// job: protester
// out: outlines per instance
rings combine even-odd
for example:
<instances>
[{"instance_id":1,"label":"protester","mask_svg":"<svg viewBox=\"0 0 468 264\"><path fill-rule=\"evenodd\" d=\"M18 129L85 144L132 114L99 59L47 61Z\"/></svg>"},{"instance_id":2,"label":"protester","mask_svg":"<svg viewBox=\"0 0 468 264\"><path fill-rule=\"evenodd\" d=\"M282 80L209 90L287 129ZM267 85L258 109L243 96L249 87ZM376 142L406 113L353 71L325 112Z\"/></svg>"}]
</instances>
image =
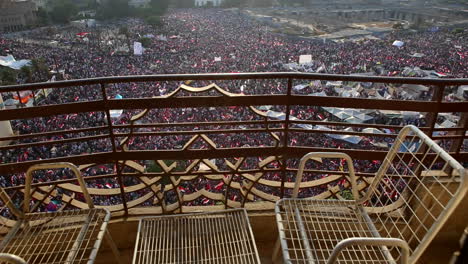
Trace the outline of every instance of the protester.
<instances>
[{"instance_id":1,"label":"protester","mask_svg":"<svg viewBox=\"0 0 468 264\"><path fill-rule=\"evenodd\" d=\"M51 71L66 70L56 79L77 79L109 76L184 73L251 72L280 72L288 70L284 64L297 62L300 55L309 54L325 73L348 74L372 71L375 75L402 76L405 67L418 67L459 78L468 78L468 59L467 34L455 35L444 29L437 32L398 32L389 34L377 40L337 43L330 41L300 39L272 33L263 26L243 15L218 9L178 9L170 12L164 19L165 27L156 29L136 19L128 19L123 22L128 28L128 38L118 36L120 24L114 23L105 24L98 29L87 29L91 34L82 34L76 29L65 29L52 37L41 31L30 32L19 41L0 37L0 55L12 54L16 58L44 58ZM217 107L213 108L168 109L151 110L140 122L148 123L227 121L242 120L264 120L245 107ZM8 163L112 151L111 139L97 139L83 142L0 150L0 163ZM103 126L108 125L104 112L90 112L11 121L13 129L21 134L40 133L51 131ZM300 133L291 133L289 145L298 146L385 150L386 148L374 143L392 143L389 137L367 137L358 145L328 137L324 134ZM112 85L107 88L109 99L119 95L124 98L149 97L165 95L175 90L181 83L171 82L155 82L151 83L125 83ZM286 94L286 82L281 80L245 81L227 81L215 82L221 87L232 93L255 94ZM251 146L274 146L275 140L268 133L237 133L233 134L215 134L208 136L219 148L233 148ZM99 85L55 90L36 105L44 105L96 100L101 98ZM184 135L136 137L130 139L128 146L131 150L147 150L178 149L185 145L192 136ZM292 115L303 120L315 120L342 121L319 107L294 107ZM218 182L200 178L193 182L180 184L180 191L186 195L201 189L207 189L213 192L224 193L225 185ZM373 119L376 123L425 126L428 121L423 117L389 120L383 115L376 114ZM66 139L86 136L99 135L99 132L84 132L77 135L66 134L36 138L32 140L17 140L13 144ZM337 92L321 81L294 93L305 94L322 92L329 96L338 96ZM140 40L142 36L150 36L150 44L141 56L134 56L131 43ZM119 188L117 181L111 178L88 182L90 188ZM24 183L24 175L0 176L0 186L5 187ZM112 165L84 170L86 177L116 172ZM375 172L380 162L356 161L357 170L363 172ZM115 125L128 124L132 116L142 110L127 110L117 119L113 120ZM102 205L120 204L123 197L118 196L94 198L96 203ZM62 173L39 176L40 181L64 179L68 177ZM393 99L403 99L399 91L390 92L387 87L380 87L381 94L390 93ZM205 197L187 203L191 205L205 205L215 203ZM258 168L259 159L248 159L245 169ZM127 201L144 196L145 190L128 194ZM230 200L241 201L241 194L235 190L228 194ZM266 179L280 181L282 176L279 172L265 175ZM268 193L279 195L279 189L264 186L259 188ZM136 178L125 177L125 187L140 183ZM227 129L232 127L220 125L206 127L196 127L193 129ZM421 94L418 100L429 100L432 95L432 90ZM405 46L398 48L391 45L395 39L404 40ZM325 187L306 191L308 196L323 192ZM117 50L122 47L128 47L131 54L121 55ZM209 82L199 81L189 84L193 86L208 86ZM172 190L173 195L166 195L165 199L170 202L178 201ZM198 142L192 148L208 148L207 144ZM168 127L157 131L178 131L179 127ZM298 161L293 159L287 162L290 167L297 167ZM3 94L4 100L14 98L15 94ZM45 81L44 76L36 75L32 80ZM359 97L370 98L368 92L361 92ZM294 174L288 174L286 181L292 182ZM340 130L346 128L347 123L333 128ZM217 166L225 166L222 159L217 159ZM283 108L274 106L272 110L284 112ZM413 53L424 53L423 57L413 57ZM338 164L325 169L339 170ZM50 40L58 41L57 45L51 46ZM49 209L57 207L55 203L48 205ZM144 205L150 205L153 201L146 201ZM182 92L185 97L193 94ZM210 95L217 94L211 90Z\"/></svg>"}]
</instances>

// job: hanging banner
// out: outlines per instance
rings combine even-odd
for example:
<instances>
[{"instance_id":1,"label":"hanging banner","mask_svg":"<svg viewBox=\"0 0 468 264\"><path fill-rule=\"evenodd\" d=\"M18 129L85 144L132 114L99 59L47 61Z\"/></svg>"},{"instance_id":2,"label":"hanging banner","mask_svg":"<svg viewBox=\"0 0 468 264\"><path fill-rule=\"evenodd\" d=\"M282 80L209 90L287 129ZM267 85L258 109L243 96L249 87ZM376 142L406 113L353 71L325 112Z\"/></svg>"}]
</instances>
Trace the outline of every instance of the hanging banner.
<instances>
[{"instance_id":1,"label":"hanging banner","mask_svg":"<svg viewBox=\"0 0 468 264\"><path fill-rule=\"evenodd\" d=\"M142 43L138 42L134 42L134 55L142 55L143 53L143 48Z\"/></svg>"}]
</instances>

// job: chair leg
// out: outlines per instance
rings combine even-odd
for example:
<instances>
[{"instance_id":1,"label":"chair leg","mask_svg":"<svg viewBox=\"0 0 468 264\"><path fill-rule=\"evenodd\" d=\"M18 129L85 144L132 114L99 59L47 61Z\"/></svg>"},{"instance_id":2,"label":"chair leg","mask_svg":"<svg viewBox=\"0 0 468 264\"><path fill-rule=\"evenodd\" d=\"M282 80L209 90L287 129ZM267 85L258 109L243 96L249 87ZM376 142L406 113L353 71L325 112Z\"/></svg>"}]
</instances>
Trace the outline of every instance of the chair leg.
<instances>
[{"instance_id":1,"label":"chair leg","mask_svg":"<svg viewBox=\"0 0 468 264\"><path fill-rule=\"evenodd\" d=\"M108 230L106 228L105 237L106 241L110 247L112 251L117 262L117 263L122 264L124 264L124 262L121 257L119 251L114 242Z\"/></svg>"}]
</instances>

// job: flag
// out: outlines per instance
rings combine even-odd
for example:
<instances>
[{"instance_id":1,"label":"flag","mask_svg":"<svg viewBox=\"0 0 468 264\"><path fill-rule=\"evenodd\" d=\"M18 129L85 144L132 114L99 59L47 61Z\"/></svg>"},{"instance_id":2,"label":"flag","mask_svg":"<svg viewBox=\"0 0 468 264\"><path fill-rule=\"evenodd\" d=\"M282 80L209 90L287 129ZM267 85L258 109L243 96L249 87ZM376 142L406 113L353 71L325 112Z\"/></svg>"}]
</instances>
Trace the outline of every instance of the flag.
<instances>
[{"instance_id":1,"label":"flag","mask_svg":"<svg viewBox=\"0 0 468 264\"><path fill-rule=\"evenodd\" d=\"M222 180L220 183L215 186L216 191L217 190L221 190L224 184L224 183Z\"/></svg>"},{"instance_id":2,"label":"flag","mask_svg":"<svg viewBox=\"0 0 468 264\"><path fill-rule=\"evenodd\" d=\"M344 172L344 166L346 162L346 160L345 159L341 159L340 162L340 166L339 167L340 171Z\"/></svg>"}]
</instances>

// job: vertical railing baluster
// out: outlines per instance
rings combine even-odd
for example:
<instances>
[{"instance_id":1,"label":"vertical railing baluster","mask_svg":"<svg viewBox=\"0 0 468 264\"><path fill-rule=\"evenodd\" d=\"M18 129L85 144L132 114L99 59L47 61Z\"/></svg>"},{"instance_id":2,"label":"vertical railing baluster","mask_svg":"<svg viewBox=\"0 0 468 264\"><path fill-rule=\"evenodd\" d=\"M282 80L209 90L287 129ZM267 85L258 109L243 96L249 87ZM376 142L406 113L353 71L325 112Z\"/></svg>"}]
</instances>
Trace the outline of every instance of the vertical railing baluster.
<instances>
[{"instance_id":1,"label":"vertical railing baluster","mask_svg":"<svg viewBox=\"0 0 468 264\"><path fill-rule=\"evenodd\" d=\"M102 98L107 118L109 133L111 140L112 147L113 151L113 156L117 155L117 150L115 140L115 135L113 130L112 119L111 121L110 111L105 85L104 83L100 83L101 86ZM125 213L125 215L128 215L128 210L126 201L125 192L123 187L122 174L123 168L125 167L125 163L123 162L120 167L120 165L117 159L115 159L114 163L115 161L116 174L120 189L121 193L122 202L124 207Z\"/></svg>"},{"instance_id":2,"label":"vertical railing baluster","mask_svg":"<svg viewBox=\"0 0 468 264\"><path fill-rule=\"evenodd\" d=\"M429 126L428 136L432 139L434 130L438 115L440 110L444 92L445 86L437 86L435 87L434 88L434 93L431 100L437 102L436 107L434 112L430 112L427 114L429 117L427 121Z\"/></svg>"},{"instance_id":3,"label":"vertical railing baluster","mask_svg":"<svg viewBox=\"0 0 468 264\"><path fill-rule=\"evenodd\" d=\"M17 93L19 104L22 108L24 105L21 99L20 93L18 90Z\"/></svg>"},{"instance_id":4,"label":"vertical railing baluster","mask_svg":"<svg viewBox=\"0 0 468 264\"><path fill-rule=\"evenodd\" d=\"M462 130L458 130L453 133L455 135L460 136L460 138L456 138L453 142L450 149L450 153L456 152L455 153L455 155L459 155L461 151L462 145L463 147L464 138L462 138L466 133L468 130L468 112L462 112L460 116L460 119L457 125L457 127L461 127L464 129Z\"/></svg>"},{"instance_id":5,"label":"vertical railing baluster","mask_svg":"<svg viewBox=\"0 0 468 264\"><path fill-rule=\"evenodd\" d=\"M281 165L282 175L281 185L280 196L282 199L284 196L284 187L287 175L286 170L287 172L286 155L288 148L289 135L288 134L289 130L290 116L290 101L292 90L292 78L288 78L287 92L286 109L286 114L284 126L283 144L282 159Z\"/></svg>"}]
</instances>

